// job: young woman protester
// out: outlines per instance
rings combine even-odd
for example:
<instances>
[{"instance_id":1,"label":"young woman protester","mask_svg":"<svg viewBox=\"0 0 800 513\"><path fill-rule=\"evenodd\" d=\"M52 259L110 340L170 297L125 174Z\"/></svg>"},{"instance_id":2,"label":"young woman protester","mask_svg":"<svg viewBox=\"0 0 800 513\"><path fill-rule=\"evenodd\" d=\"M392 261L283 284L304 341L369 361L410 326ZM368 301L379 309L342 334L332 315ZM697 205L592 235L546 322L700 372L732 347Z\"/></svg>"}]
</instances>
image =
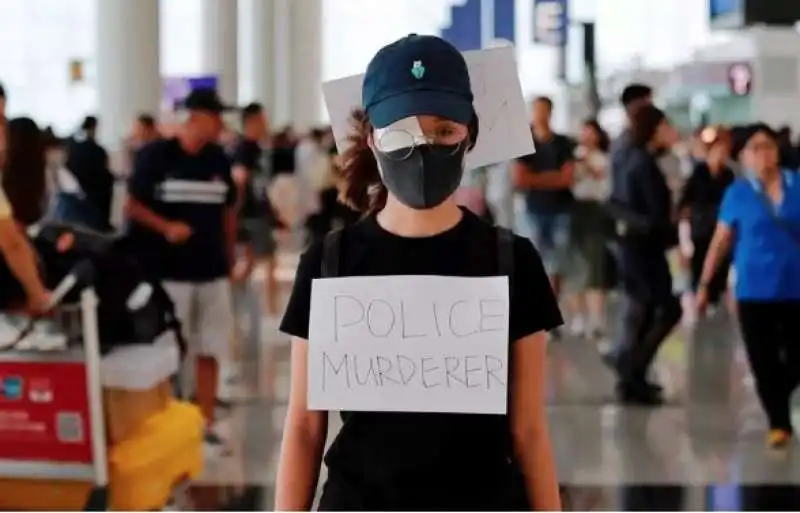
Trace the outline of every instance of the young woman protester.
<instances>
[{"instance_id":1,"label":"young woman protester","mask_svg":"<svg viewBox=\"0 0 800 513\"><path fill-rule=\"evenodd\" d=\"M306 510L312 506L326 439L328 412L309 410L307 401L309 369L309 324L312 281L324 275L331 278L330 265L335 259L336 276L431 276L470 277L509 276L509 373L506 415L457 413L361 411L342 412L343 426L324 459L329 471L319 505L320 510L559 510L560 500L545 407L545 332L563 324L539 254L528 240L497 229L457 205L453 196L463 177L466 153L474 147L480 132L465 58L451 45L438 37L410 35L378 51L363 78L363 112L353 114L349 149L342 155L339 168L345 200L365 214L364 219L338 232L336 245L317 244L303 254L281 330L292 335L291 388L277 481L276 510Z\"/></svg>"}]
</instances>

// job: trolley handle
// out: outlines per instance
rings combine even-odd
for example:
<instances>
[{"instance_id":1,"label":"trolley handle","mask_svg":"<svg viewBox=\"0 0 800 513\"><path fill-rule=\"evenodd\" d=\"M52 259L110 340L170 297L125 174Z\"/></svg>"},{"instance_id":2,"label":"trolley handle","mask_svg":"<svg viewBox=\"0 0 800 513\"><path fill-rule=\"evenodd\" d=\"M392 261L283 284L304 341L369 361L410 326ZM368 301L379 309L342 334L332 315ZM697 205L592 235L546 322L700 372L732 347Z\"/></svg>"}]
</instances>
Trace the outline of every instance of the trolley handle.
<instances>
[{"instance_id":1,"label":"trolley handle","mask_svg":"<svg viewBox=\"0 0 800 513\"><path fill-rule=\"evenodd\" d=\"M23 328L19 330L13 341L7 344L1 344L0 347L5 350L13 350L27 337L31 334L37 323L44 318L48 317L61 303L67 295L77 287L85 287L93 283L95 275L95 270L93 264L88 260L83 260L77 264L67 276L56 286L51 295L50 302L44 311L31 317Z\"/></svg>"}]
</instances>

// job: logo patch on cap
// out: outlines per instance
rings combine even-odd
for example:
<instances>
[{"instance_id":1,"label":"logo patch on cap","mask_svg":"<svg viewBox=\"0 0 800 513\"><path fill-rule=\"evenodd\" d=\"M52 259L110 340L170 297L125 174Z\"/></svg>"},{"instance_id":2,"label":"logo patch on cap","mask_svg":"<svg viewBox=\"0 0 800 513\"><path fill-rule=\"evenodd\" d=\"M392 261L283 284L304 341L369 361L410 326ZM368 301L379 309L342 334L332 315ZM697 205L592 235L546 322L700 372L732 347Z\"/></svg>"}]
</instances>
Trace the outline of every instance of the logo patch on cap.
<instances>
[{"instance_id":1,"label":"logo patch on cap","mask_svg":"<svg viewBox=\"0 0 800 513\"><path fill-rule=\"evenodd\" d=\"M422 63L422 61L414 61L411 70L411 74L418 80L423 79L426 69Z\"/></svg>"}]
</instances>

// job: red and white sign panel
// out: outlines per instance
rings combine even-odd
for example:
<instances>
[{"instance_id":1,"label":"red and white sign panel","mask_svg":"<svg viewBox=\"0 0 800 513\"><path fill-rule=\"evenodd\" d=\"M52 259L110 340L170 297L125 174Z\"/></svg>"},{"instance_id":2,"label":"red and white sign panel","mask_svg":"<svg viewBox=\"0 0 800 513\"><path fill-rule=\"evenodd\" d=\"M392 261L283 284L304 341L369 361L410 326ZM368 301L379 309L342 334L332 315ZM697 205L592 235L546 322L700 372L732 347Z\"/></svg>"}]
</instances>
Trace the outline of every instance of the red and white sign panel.
<instances>
[{"instance_id":1,"label":"red and white sign panel","mask_svg":"<svg viewBox=\"0 0 800 513\"><path fill-rule=\"evenodd\" d=\"M92 459L88 396L86 388L86 371L83 363L71 362L0 361L0 460L24 462L91 463Z\"/></svg>"}]
</instances>

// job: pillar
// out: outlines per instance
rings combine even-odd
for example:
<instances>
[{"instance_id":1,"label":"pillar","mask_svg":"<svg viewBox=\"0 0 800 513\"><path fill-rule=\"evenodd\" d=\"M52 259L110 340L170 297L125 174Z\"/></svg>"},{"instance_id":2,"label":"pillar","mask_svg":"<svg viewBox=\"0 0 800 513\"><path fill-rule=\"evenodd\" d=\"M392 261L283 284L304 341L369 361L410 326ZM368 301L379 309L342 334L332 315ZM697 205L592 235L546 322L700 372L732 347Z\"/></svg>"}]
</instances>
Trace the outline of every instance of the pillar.
<instances>
[{"instance_id":1,"label":"pillar","mask_svg":"<svg viewBox=\"0 0 800 513\"><path fill-rule=\"evenodd\" d=\"M249 35L247 57L249 61L248 65L252 78L252 100L262 103L270 116L274 116L276 101L277 74L275 69L276 59L276 28L277 24L276 13L276 4L274 0L251 0L252 5L247 22L250 26L248 31Z\"/></svg>"},{"instance_id":2,"label":"pillar","mask_svg":"<svg viewBox=\"0 0 800 513\"><path fill-rule=\"evenodd\" d=\"M321 89L323 58L323 30L322 15L323 9L322 0L290 0L289 5L290 51L291 59L290 64L291 94L290 98L291 112L291 120L299 134L321 123L322 95Z\"/></svg>"},{"instance_id":3,"label":"pillar","mask_svg":"<svg viewBox=\"0 0 800 513\"><path fill-rule=\"evenodd\" d=\"M290 5L298 0L267 0L273 3L275 21L273 38L274 78L274 88L275 102L272 115L275 129L279 129L288 124L292 123L292 93L293 79L291 71L292 61L292 46L290 21L292 16Z\"/></svg>"},{"instance_id":4,"label":"pillar","mask_svg":"<svg viewBox=\"0 0 800 513\"><path fill-rule=\"evenodd\" d=\"M144 112L156 115L160 106L161 90L159 55L159 0L103 0L97 2L96 30L98 115L100 123L100 140L111 151L118 149L137 115Z\"/></svg>"},{"instance_id":5,"label":"pillar","mask_svg":"<svg viewBox=\"0 0 800 513\"><path fill-rule=\"evenodd\" d=\"M218 91L224 102L236 104L238 99L238 0L202 0L202 29L201 33L203 64L203 72L214 75L218 77Z\"/></svg>"}]
</instances>

